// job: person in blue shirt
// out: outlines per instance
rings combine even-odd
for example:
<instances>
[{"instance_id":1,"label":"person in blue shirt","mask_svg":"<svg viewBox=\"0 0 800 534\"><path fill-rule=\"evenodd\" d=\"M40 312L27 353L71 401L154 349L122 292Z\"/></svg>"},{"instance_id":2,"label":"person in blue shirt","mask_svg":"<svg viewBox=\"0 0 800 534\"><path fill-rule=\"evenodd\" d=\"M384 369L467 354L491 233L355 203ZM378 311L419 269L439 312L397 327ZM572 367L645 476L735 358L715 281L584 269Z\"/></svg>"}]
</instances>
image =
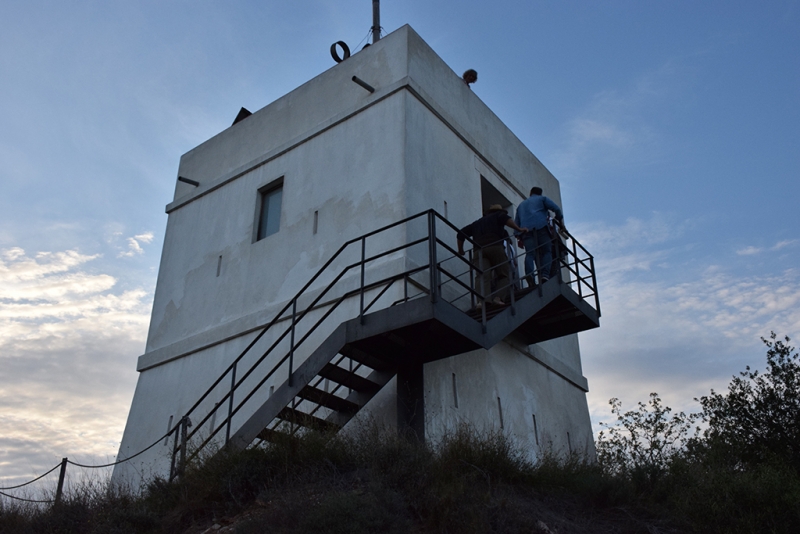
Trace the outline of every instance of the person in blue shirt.
<instances>
[{"instance_id":1,"label":"person in blue shirt","mask_svg":"<svg viewBox=\"0 0 800 534\"><path fill-rule=\"evenodd\" d=\"M535 285L534 270L534 261L539 275L539 282L544 284L549 278L552 259L552 239L548 225L549 210L554 212L556 221L565 229L563 225L563 212L557 204L547 197L542 195L542 189L538 187L532 187L529 198L520 203L516 210L515 223L519 226L529 228L528 232L520 236L526 252L525 261L525 272L531 287Z\"/></svg>"}]
</instances>

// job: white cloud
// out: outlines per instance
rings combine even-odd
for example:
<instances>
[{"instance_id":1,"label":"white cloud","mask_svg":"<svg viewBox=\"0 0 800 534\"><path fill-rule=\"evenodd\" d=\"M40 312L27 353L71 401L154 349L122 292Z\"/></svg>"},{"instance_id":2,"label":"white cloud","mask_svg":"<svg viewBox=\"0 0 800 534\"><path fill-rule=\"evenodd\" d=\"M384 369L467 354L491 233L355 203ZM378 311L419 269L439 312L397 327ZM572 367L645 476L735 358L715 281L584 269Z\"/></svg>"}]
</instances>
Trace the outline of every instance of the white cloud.
<instances>
[{"instance_id":1,"label":"white cloud","mask_svg":"<svg viewBox=\"0 0 800 534\"><path fill-rule=\"evenodd\" d=\"M754 255L759 253L763 251L763 249L751 246L747 246L749 247L735 251L739 255Z\"/></svg>"},{"instance_id":2,"label":"white cloud","mask_svg":"<svg viewBox=\"0 0 800 534\"><path fill-rule=\"evenodd\" d=\"M736 250L736 255L745 256L756 255L764 252L768 250L771 251L777 251L792 247L798 243L798 239L792 239L788 240L783 240L767 248L751 246L749 246Z\"/></svg>"},{"instance_id":3,"label":"white cloud","mask_svg":"<svg viewBox=\"0 0 800 534\"><path fill-rule=\"evenodd\" d=\"M24 250L18 247L14 247L0 251L0 284L4 284L0 288L4 289L3 294L7 296L5 284L9 284L21 281L35 280L47 275L67 271L72 268L97 258L97 255L91 256L83 255L75 251L70 251L53 253L49 252L39 252L34 259L26 256Z\"/></svg>"},{"instance_id":4,"label":"white cloud","mask_svg":"<svg viewBox=\"0 0 800 534\"><path fill-rule=\"evenodd\" d=\"M649 220L629 220L619 226L597 225L577 230L587 248L595 254L603 315L600 328L581 335L584 370L590 383L589 404L594 420L610 421L608 398L618 397L629 407L646 400L649 393L656 390L669 405L680 410L698 410L692 398L707 394L711 387L724 390L732 377L747 365L763 369L765 352L759 338L773 331L791 336L800 333L800 271L790 268L758 269L745 275L723 258L686 253L686 238L691 232L664 233L665 220L671 228L693 228L691 221L674 222L657 213ZM751 256L740 254L741 261L750 261Z\"/></svg>"},{"instance_id":5,"label":"white cloud","mask_svg":"<svg viewBox=\"0 0 800 534\"><path fill-rule=\"evenodd\" d=\"M108 274L85 272L84 266L100 256L83 255L76 251L46 252L30 256L20 247L0 251L0 422L0 486L27 480L51 467L64 456L91 463L103 463L116 454L136 378L135 358L143 351L152 295L143 289L117 290L116 278Z\"/></svg>"},{"instance_id":6,"label":"white cloud","mask_svg":"<svg viewBox=\"0 0 800 534\"><path fill-rule=\"evenodd\" d=\"M148 232L134 236L134 239L141 242L148 243L152 242L154 235L152 232Z\"/></svg>"},{"instance_id":7,"label":"white cloud","mask_svg":"<svg viewBox=\"0 0 800 534\"><path fill-rule=\"evenodd\" d=\"M792 240L784 240L777 243L773 246L772 246L770 250L775 251L790 247L797 244L798 240L794 239Z\"/></svg>"},{"instance_id":8,"label":"white cloud","mask_svg":"<svg viewBox=\"0 0 800 534\"><path fill-rule=\"evenodd\" d=\"M631 146L634 141L630 133L624 130L618 125L594 119L582 118L576 118L571 121L570 126L570 132L572 136L573 143L579 147L584 147L591 143L605 144L614 147L625 148Z\"/></svg>"},{"instance_id":9,"label":"white cloud","mask_svg":"<svg viewBox=\"0 0 800 534\"><path fill-rule=\"evenodd\" d=\"M679 61L668 60L658 68L643 73L625 85L597 92L581 111L565 123L563 131L562 150L554 155L554 166L562 171L558 174L583 175L588 168L595 174L600 169L608 167L617 171L643 163L648 164L665 159L661 131L652 121L653 110L681 93L684 76L681 71L683 67Z\"/></svg>"},{"instance_id":10,"label":"white cloud","mask_svg":"<svg viewBox=\"0 0 800 534\"><path fill-rule=\"evenodd\" d=\"M136 235L132 237L127 238L128 249L119 253L117 257L132 257L136 255L140 255L144 253L144 250L139 243L151 243L155 235L151 232L145 232L145 233Z\"/></svg>"}]
</instances>

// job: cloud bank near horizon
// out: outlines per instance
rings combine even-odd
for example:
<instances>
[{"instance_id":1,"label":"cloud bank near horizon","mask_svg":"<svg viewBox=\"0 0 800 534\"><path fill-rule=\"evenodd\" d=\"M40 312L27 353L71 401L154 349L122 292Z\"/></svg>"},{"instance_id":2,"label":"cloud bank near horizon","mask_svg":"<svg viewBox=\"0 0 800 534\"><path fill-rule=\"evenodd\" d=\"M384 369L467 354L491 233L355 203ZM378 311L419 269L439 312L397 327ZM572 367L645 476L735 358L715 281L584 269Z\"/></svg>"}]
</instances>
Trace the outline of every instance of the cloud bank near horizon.
<instances>
[{"instance_id":1,"label":"cloud bank near horizon","mask_svg":"<svg viewBox=\"0 0 800 534\"><path fill-rule=\"evenodd\" d=\"M582 360L590 383L589 404L593 420L609 421L608 398L622 398L625 407L634 407L637 401L646 401L649 392L658 392L669 406L681 410L697 410L693 398L708 393L709 389L725 390L732 376L747 367L764 368L764 351L760 339L772 332L793 337L800 331L800 270L777 262L764 269L751 269L750 274L742 275L742 266L732 265L734 261L748 261L753 257L732 249L726 258L698 252L699 244L690 242L693 221L678 221L656 212L649 220L631 218L619 225L576 225L576 233L596 256L602 312L601 328L581 334ZM778 242L758 253L775 252L795 244L794 240Z\"/></svg>"},{"instance_id":2,"label":"cloud bank near horizon","mask_svg":"<svg viewBox=\"0 0 800 534\"><path fill-rule=\"evenodd\" d=\"M141 288L121 290L117 278L106 273L92 272L92 265L101 255L86 255L74 250L29 254L20 247L0 250L0 422L0 460L2 485L25 481L47 470L65 456L77 461L104 463L116 454L136 379L133 359L143 350L153 294Z\"/></svg>"}]
</instances>

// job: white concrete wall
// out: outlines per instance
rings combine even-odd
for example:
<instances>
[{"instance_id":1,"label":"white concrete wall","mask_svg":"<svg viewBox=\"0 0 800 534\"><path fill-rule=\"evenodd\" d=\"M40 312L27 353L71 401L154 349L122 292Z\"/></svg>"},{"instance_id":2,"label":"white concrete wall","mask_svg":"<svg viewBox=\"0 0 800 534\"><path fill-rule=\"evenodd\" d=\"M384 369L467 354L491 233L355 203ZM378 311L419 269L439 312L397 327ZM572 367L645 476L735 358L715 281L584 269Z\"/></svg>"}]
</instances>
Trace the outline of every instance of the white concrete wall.
<instances>
[{"instance_id":1,"label":"white concrete wall","mask_svg":"<svg viewBox=\"0 0 800 534\"><path fill-rule=\"evenodd\" d=\"M346 240L432 207L442 214L447 201L449 221L461 228L482 214L480 179L481 175L516 206L534 184L543 187L547 195L560 203L558 181L408 25L183 155L178 175L201 182L199 188L177 182L174 200L166 207L169 215L146 352L138 361L140 376L120 451L122 458L144 448L165 432L171 414L176 422L252 338ZM567 446L566 432L570 432L573 449L590 448L591 435L576 335L530 347L508 344L426 365L427 429L432 435L465 418L479 427L496 425L498 395L505 409L504 429L529 438L533 412L541 419L539 440L561 450ZM279 232L259 241L254 240L259 189L280 179L284 182ZM129 480L168 470L167 447L161 444L133 462L116 469L115 481ZM369 405L367 412L394 425L394 381ZM379 276L394 264L413 264L419 260L414 252L388 259L370 270L367 276ZM315 335L315 343L358 310L352 302ZM426 229L421 220L407 230L397 230L383 245L407 240ZM455 413L448 403L453 372L458 378L462 403ZM350 81L355 74L377 88L372 94ZM454 247L455 233L439 224L439 235ZM348 253L338 265L354 262L358 253ZM214 407L210 398L199 411L203 415ZM313 232L314 211L319 212L318 233ZM331 277L314 284L318 291ZM272 385L278 386L286 378L279 376Z\"/></svg>"},{"instance_id":2,"label":"white concrete wall","mask_svg":"<svg viewBox=\"0 0 800 534\"><path fill-rule=\"evenodd\" d=\"M528 450L533 460L548 451L563 456L571 452L593 459L595 452L587 403L584 391L562 376L553 372L523 352L504 342L488 350L480 350L430 363L425 366L426 437L433 439L466 423L481 431L487 430L505 432ZM534 416L538 432L534 434ZM456 384L454 391L453 376Z\"/></svg>"},{"instance_id":3,"label":"white concrete wall","mask_svg":"<svg viewBox=\"0 0 800 534\"><path fill-rule=\"evenodd\" d=\"M403 101L400 95L395 95L220 188L170 213L159 274L147 347L151 351L239 317L260 311L266 304L288 300L346 240L403 218ZM253 243L254 227L258 222L256 211L260 188L282 177L283 181L280 232ZM319 213L318 233L313 235L314 211ZM219 277L216 269L221 255L222 261ZM376 123L383 126L374 132Z\"/></svg>"}]
</instances>

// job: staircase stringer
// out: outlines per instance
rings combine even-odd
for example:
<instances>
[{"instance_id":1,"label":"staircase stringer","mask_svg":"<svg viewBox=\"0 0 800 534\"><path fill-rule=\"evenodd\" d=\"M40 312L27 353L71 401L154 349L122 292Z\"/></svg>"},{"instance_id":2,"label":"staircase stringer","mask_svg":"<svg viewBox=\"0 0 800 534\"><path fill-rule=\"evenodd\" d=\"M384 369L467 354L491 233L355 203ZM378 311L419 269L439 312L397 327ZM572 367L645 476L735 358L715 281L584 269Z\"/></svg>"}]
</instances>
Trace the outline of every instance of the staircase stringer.
<instances>
[{"instance_id":1,"label":"staircase stringer","mask_svg":"<svg viewBox=\"0 0 800 534\"><path fill-rule=\"evenodd\" d=\"M325 365L329 363L337 355L339 350L344 346L346 337L346 326L343 322L333 331L293 373L291 379L291 385L288 379L279 387L272 394L235 432L226 446L235 450L241 450L247 447L270 422L275 419L282 409L288 406L301 390L313 380Z\"/></svg>"},{"instance_id":2,"label":"staircase stringer","mask_svg":"<svg viewBox=\"0 0 800 534\"><path fill-rule=\"evenodd\" d=\"M461 310L441 299L434 302L426 298L413 300L359 317L342 322L292 374L291 387L288 379L243 423L231 438L228 446L237 449L245 448L287 407L303 388L314 380L328 363L349 346L356 347L359 341L393 332L425 322L439 322L470 342L469 347L490 349L557 298L562 297L568 298L572 304L579 305L584 303L569 287L554 280L543 286L541 296L537 290L516 301L514 313L509 307L488 321L485 334L481 324L468 316ZM390 381L404 361L390 362L387 369L373 371L368 379L383 387ZM453 353L441 352L436 354L418 349L414 355L409 354L409 358L419 358L425 362L469 351L455 348ZM358 412L346 414L332 411L325 419L342 426L356 416ZM375 396L353 391L345 398L362 408Z\"/></svg>"},{"instance_id":3,"label":"staircase stringer","mask_svg":"<svg viewBox=\"0 0 800 534\"><path fill-rule=\"evenodd\" d=\"M487 322L487 329L483 341L483 346L487 349L497 344L530 320L540 314L546 307L557 299L566 299L576 312L590 318L595 322L599 321L599 314L576 293L569 285L554 279L545 283L541 288L541 297L538 293L538 288L515 302L514 311L509 307L502 311ZM545 334L542 340L548 339Z\"/></svg>"}]
</instances>

